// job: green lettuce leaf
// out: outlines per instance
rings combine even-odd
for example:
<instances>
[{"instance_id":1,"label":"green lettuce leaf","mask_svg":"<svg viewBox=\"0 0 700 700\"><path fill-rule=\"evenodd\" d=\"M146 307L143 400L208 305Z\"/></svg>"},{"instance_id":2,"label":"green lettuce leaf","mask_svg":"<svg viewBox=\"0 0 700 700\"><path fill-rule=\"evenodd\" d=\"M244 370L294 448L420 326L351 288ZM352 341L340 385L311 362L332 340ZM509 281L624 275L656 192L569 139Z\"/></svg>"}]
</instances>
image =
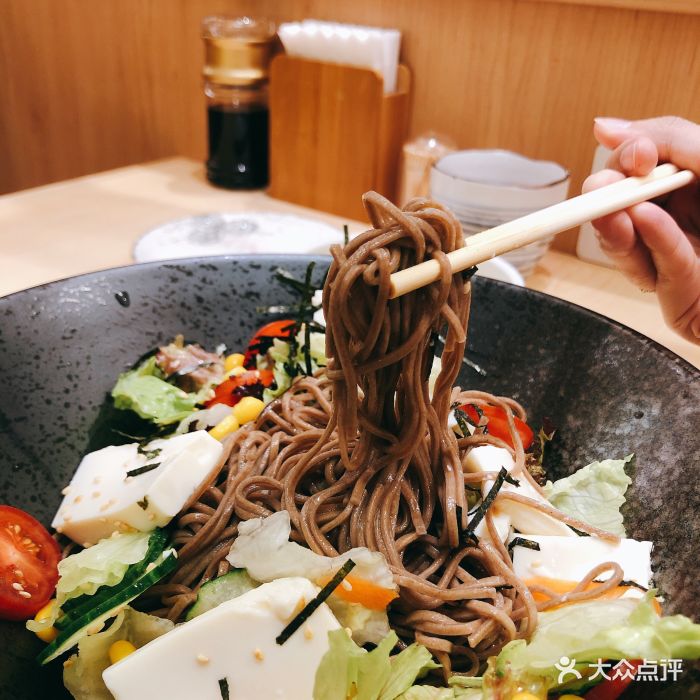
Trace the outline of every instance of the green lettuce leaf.
<instances>
[{"instance_id":1,"label":"green lettuce leaf","mask_svg":"<svg viewBox=\"0 0 700 700\"><path fill-rule=\"evenodd\" d=\"M72 656L64 667L63 677L65 686L76 700L113 700L113 696L108 690L102 678L102 673L110 664L108 651L111 645L117 640L127 640L139 648L156 638L170 631L175 626L171 621L136 611L129 607L125 607L106 631L84 637L78 643L78 654Z\"/></svg>"},{"instance_id":2,"label":"green lettuce leaf","mask_svg":"<svg viewBox=\"0 0 700 700\"><path fill-rule=\"evenodd\" d=\"M285 368L285 364L289 362L290 342L275 338L272 345L265 356L258 356L257 363L259 368L267 368L271 359L274 363L272 369L276 387L272 389L268 388L263 391L263 402L268 403L280 396L291 387L292 380ZM327 359L325 353L325 334L311 331L309 352L313 372L327 365ZM305 358L303 347L305 340L303 328L296 336L297 351L294 359L295 363L303 367L305 366Z\"/></svg>"},{"instance_id":3,"label":"green lettuce leaf","mask_svg":"<svg viewBox=\"0 0 700 700\"><path fill-rule=\"evenodd\" d=\"M395 656L389 656L399 639L393 631L373 650L368 652L354 643L344 629L329 632L329 650L322 659L315 676L314 700L346 700L349 696L359 700L394 700L409 690L417 679L432 669L440 667L433 662L430 652L419 644L413 644Z\"/></svg>"},{"instance_id":4,"label":"green lettuce leaf","mask_svg":"<svg viewBox=\"0 0 700 700\"><path fill-rule=\"evenodd\" d=\"M632 480L625 472L625 465L629 463L633 455L621 460L607 460L592 463L568 477L547 483L544 487L545 494L554 507L589 524L623 537L626 535L620 510L625 501L625 493Z\"/></svg>"},{"instance_id":5,"label":"green lettuce leaf","mask_svg":"<svg viewBox=\"0 0 700 700\"><path fill-rule=\"evenodd\" d=\"M67 600L84 594L93 595L102 585L111 586L118 584L123 578L129 566L142 560L146 554L151 533L136 532L119 534L103 540L92 546L65 558L58 564L59 580L56 589L58 608Z\"/></svg>"},{"instance_id":6,"label":"green lettuce leaf","mask_svg":"<svg viewBox=\"0 0 700 700\"><path fill-rule=\"evenodd\" d=\"M650 591L642 600L626 598L585 602L540 614L537 630L528 644L521 639L508 643L498 656L490 659L484 678L485 697L509 697L507 692L525 688L536 694L557 687L559 672L555 666L563 656L573 659L583 674L589 663L595 663L599 660L645 659L649 661L677 658L690 660L700 658L700 625L681 615L658 617L653 605L654 591Z\"/></svg>"},{"instance_id":7,"label":"green lettuce leaf","mask_svg":"<svg viewBox=\"0 0 700 700\"><path fill-rule=\"evenodd\" d=\"M124 410L132 410L143 418L164 425L178 422L193 412L201 397L195 393L188 393L164 380L156 364L156 358L152 356L135 369L121 374L112 391L115 407Z\"/></svg>"}]
</instances>

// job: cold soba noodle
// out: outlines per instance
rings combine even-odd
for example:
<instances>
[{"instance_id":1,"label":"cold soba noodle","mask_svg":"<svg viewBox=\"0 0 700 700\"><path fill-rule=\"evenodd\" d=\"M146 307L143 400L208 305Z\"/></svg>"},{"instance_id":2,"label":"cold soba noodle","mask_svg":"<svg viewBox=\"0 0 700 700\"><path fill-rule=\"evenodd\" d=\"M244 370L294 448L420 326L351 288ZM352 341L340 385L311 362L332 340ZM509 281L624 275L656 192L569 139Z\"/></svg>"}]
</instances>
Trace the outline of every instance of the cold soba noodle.
<instances>
[{"instance_id":1,"label":"cold soba noodle","mask_svg":"<svg viewBox=\"0 0 700 700\"><path fill-rule=\"evenodd\" d=\"M515 462L513 476L537 486L525 467L525 453L512 416L527 417L516 401L481 392L453 389L464 355L470 300L470 283L459 274L451 275L446 254L463 244L462 229L453 215L434 202L415 199L402 211L374 192L366 194L365 203L373 228L343 247L335 246L323 296L329 366L325 372L298 380L284 395L269 405L254 425L243 427L228 440L222 468L216 480L179 519L175 538L180 564L169 583L156 587L170 619L177 620L194 600L200 583L229 571L227 556L239 522L285 509L291 516L293 538L319 553L333 556L360 545L384 554L400 588L400 597L389 609L390 622L404 640L424 643L449 672L477 673L481 662L514 638L529 638L536 626L538 608L529 589L514 575L510 555L497 534L490 509L484 517L491 538L464 537L470 519L466 486L475 487L497 475L463 471L464 458L474 446L490 444L509 449ZM496 405L506 410L514 449L482 431L460 439L447 424L453 402ZM390 274L432 257L442 269L441 280L396 300L389 300ZM623 573L616 564L603 564L592 571L566 599L578 601L619 585ZM585 532L613 537L511 490L497 495L543 510ZM428 379L438 334L445 338L441 369L431 398ZM584 589L604 572L613 574L593 592ZM538 605L543 610L564 600L551 591L549 600Z\"/></svg>"}]
</instances>

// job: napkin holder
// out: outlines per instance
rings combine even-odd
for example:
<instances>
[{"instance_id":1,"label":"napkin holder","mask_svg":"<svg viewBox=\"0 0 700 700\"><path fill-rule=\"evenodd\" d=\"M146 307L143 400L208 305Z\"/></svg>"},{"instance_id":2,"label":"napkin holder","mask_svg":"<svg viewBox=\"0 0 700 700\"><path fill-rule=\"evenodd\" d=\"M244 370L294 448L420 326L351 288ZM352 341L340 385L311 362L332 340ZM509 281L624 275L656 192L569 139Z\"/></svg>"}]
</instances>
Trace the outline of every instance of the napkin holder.
<instances>
[{"instance_id":1,"label":"napkin holder","mask_svg":"<svg viewBox=\"0 0 700 700\"><path fill-rule=\"evenodd\" d=\"M396 199L400 151L407 134L409 106L410 73L405 65L399 65L396 92L384 94L382 76L369 69L306 59L280 54L271 62L270 74L270 196L351 219L367 220L361 199L363 192L373 189L392 200Z\"/></svg>"}]
</instances>

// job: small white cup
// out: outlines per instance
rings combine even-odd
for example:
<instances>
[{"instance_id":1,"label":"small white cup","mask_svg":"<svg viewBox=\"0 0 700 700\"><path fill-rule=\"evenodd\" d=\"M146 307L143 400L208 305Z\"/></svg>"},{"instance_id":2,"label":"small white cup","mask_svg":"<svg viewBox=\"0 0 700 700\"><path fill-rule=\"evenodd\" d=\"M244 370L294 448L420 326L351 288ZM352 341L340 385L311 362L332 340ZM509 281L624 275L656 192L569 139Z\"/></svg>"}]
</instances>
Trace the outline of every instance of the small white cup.
<instances>
[{"instance_id":1,"label":"small white cup","mask_svg":"<svg viewBox=\"0 0 700 700\"><path fill-rule=\"evenodd\" d=\"M431 171L431 196L452 210L462 224L465 237L562 201L567 197L569 185L569 172L554 162L533 160L512 152L501 150L467 150L450 153L438 161ZM503 255L525 276L531 273L551 241L551 237Z\"/></svg>"}]
</instances>

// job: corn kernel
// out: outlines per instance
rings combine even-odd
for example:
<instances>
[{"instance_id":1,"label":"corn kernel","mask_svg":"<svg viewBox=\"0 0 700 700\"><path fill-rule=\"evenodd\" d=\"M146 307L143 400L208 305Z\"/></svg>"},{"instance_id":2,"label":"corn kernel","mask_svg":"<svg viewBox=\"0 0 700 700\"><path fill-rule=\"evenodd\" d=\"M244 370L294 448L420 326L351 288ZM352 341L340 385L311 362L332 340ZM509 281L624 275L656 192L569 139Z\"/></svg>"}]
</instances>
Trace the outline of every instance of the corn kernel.
<instances>
[{"instance_id":1,"label":"corn kernel","mask_svg":"<svg viewBox=\"0 0 700 700\"><path fill-rule=\"evenodd\" d=\"M243 367L241 366L237 366L239 367L234 367L228 374L229 377L235 377L246 373L247 370Z\"/></svg>"},{"instance_id":2,"label":"corn kernel","mask_svg":"<svg viewBox=\"0 0 700 700\"><path fill-rule=\"evenodd\" d=\"M533 694L527 691L520 691L513 696L511 700L542 700L539 696Z\"/></svg>"},{"instance_id":3,"label":"corn kernel","mask_svg":"<svg viewBox=\"0 0 700 700\"><path fill-rule=\"evenodd\" d=\"M227 356L224 361L224 368L225 372L231 372L235 368L242 367L244 360L244 355L240 353L234 353Z\"/></svg>"},{"instance_id":4,"label":"corn kernel","mask_svg":"<svg viewBox=\"0 0 700 700\"><path fill-rule=\"evenodd\" d=\"M52 617L56 603L56 599L50 601L37 612L34 619L37 622L41 622ZM36 631L36 635L43 641L50 644L58 635L58 630L52 626Z\"/></svg>"},{"instance_id":5,"label":"corn kernel","mask_svg":"<svg viewBox=\"0 0 700 700\"><path fill-rule=\"evenodd\" d=\"M247 396L242 398L233 408L233 412L239 423L242 424L255 420L261 413L265 405L263 401L254 397Z\"/></svg>"},{"instance_id":6,"label":"corn kernel","mask_svg":"<svg viewBox=\"0 0 700 700\"><path fill-rule=\"evenodd\" d=\"M115 664L136 651L136 647L133 644L126 640L118 640L111 645L108 653L111 664Z\"/></svg>"},{"instance_id":7,"label":"corn kernel","mask_svg":"<svg viewBox=\"0 0 700 700\"><path fill-rule=\"evenodd\" d=\"M228 435L239 429L239 422L235 414L231 413L211 429L209 430L209 434L217 440L223 440Z\"/></svg>"}]
</instances>

